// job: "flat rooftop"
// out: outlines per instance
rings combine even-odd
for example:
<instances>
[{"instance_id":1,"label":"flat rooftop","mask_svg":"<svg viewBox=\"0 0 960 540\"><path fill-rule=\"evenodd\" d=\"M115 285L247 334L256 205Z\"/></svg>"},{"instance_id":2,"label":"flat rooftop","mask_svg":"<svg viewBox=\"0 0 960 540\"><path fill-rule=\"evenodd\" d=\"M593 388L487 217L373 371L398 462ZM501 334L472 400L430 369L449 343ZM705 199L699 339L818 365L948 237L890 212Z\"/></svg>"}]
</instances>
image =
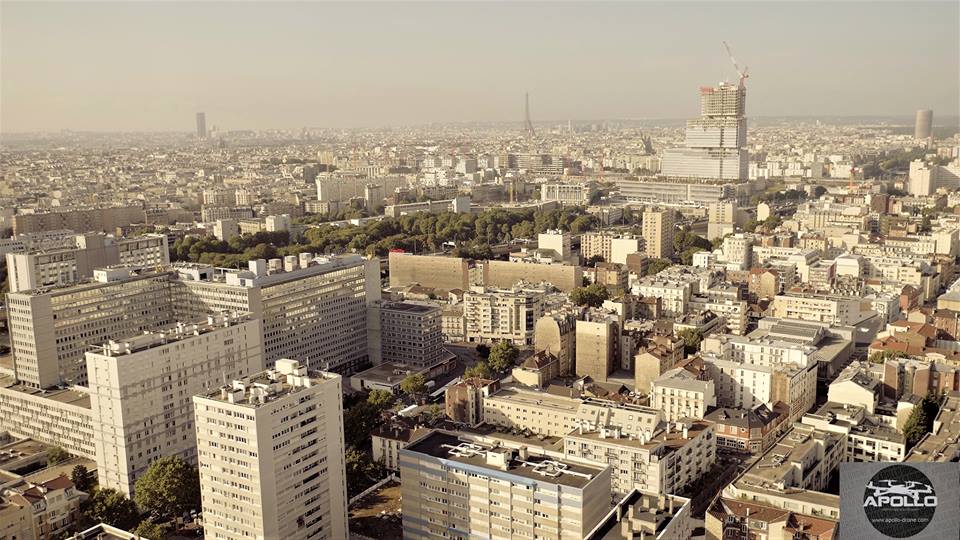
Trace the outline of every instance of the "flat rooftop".
<instances>
[{"instance_id":1,"label":"flat rooftop","mask_svg":"<svg viewBox=\"0 0 960 540\"><path fill-rule=\"evenodd\" d=\"M407 302L387 302L382 304L381 309L392 311L405 312L415 314L422 314L431 312L439 309L440 305L430 305Z\"/></svg>"},{"instance_id":2,"label":"flat rooftop","mask_svg":"<svg viewBox=\"0 0 960 540\"><path fill-rule=\"evenodd\" d=\"M937 417L935 423L936 432L928 434L911 450L905 461L912 462L938 462L957 461L960 457L960 392L952 392L948 397Z\"/></svg>"},{"instance_id":3,"label":"flat rooftop","mask_svg":"<svg viewBox=\"0 0 960 540\"><path fill-rule=\"evenodd\" d=\"M192 322L186 323L179 323L175 326L148 332L134 336L117 340L110 340L106 343L91 346L89 351L102 356L113 357L125 355L146 350L206 334L222 328L235 326L254 319L249 312L235 313L223 313Z\"/></svg>"},{"instance_id":4,"label":"flat rooftop","mask_svg":"<svg viewBox=\"0 0 960 540\"><path fill-rule=\"evenodd\" d=\"M529 390L512 387L503 387L499 391L485 399L485 401L507 401L512 404L521 405L533 405L543 407L549 407L554 409L571 413L575 413L579 408L583 400L576 398L567 398L540 391Z\"/></svg>"},{"instance_id":5,"label":"flat rooftop","mask_svg":"<svg viewBox=\"0 0 960 540\"><path fill-rule=\"evenodd\" d=\"M545 456L530 455L523 459L518 458L516 451L462 440L453 434L436 431L407 446L402 452L417 453L474 467L489 470L492 475L506 474L538 482L580 488L584 487L606 469L565 460L561 461ZM511 456L506 458L506 468L488 463L487 454L491 452L512 452ZM468 443L476 451L458 452L455 448L462 448Z\"/></svg>"},{"instance_id":6,"label":"flat rooftop","mask_svg":"<svg viewBox=\"0 0 960 540\"><path fill-rule=\"evenodd\" d=\"M51 400L57 402L89 409L91 408L91 404L89 394L77 390L56 388L52 389L38 389L18 383L13 377L7 376L0 376L0 388L18 392L29 395Z\"/></svg>"},{"instance_id":7,"label":"flat rooftop","mask_svg":"<svg viewBox=\"0 0 960 540\"><path fill-rule=\"evenodd\" d=\"M818 439L828 445L839 443L841 435L836 433L820 431L808 426L796 426L785 434L782 438L757 460L744 476L773 486L791 476L796 464L806 461L817 463L817 459L807 460L808 453L817 451ZM801 474L805 476L809 471L802 471Z\"/></svg>"}]
</instances>

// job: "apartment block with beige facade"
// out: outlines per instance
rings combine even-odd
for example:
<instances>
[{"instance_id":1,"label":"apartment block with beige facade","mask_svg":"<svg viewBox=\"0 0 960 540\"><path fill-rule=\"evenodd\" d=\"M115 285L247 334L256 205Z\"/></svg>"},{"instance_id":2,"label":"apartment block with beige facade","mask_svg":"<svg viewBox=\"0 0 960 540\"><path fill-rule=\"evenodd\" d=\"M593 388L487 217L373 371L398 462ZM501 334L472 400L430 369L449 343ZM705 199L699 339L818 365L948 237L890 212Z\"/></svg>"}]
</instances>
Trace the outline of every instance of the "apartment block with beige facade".
<instances>
[{"instance_id":1,"label":"apartment block with beige facade","mask_svg":"<svg viewBox=\"0 0 960 540\"><path fill-rule=\"evenodd\" d=\"M14 292L26 291L40 287L69 284L92 277L94 269L116 265L147 268L170 263L167 236L160 234L118 239L98 233L88 233L81 235L76 235L72 246L55 249L32 250L21 253L8 253L6 257L9 291Z\"/></svg>"},{"instance_id":2,"label":"apartment block with beige facade","mask_svg":"<svg viewBox=\"0 0 960 540\"><path fill-rule=\"evenodd\" d=\"M169 277L166 273L133 276L127 271L107 270L97 272L91 283L47 290L42 289L8 294L7 299L11 346L13 350L16 377L22 384L38 388L46 388L66 383L84 385L88 381L84 354L88 348L114 338L129 336L173 323L175 319L171 304Z\"/></svg>"},{"instance_id":3,"label":"apartment block with beige facade","mask_svg":"<svg viewBox=\"0 0 960 540\"><path fill-rule=\"evenodd\" d=\"M120 338L225 311L250 312L263 321L262 337L267 365L278 358L293 356L309 359L312 367L350 373L371 362L367 329L367 305L380 299L378 263L358 256L317 257L305 252L291 261L250 260L248 270L222 272L205 265L181 265L156 272L137 272L127 268L95 269L93 279L86 283L50 289L40 289L8 294L8 312L16 378L27 386L46 388L62 384L86 384L87 376L83 354L89 347Z\"/></svg>"},{"instance_id":4,"label":"apartment block with beige facade","mask_svg":"<svg viewBox=\"0 0 960 540\"><path fill-rule=\"evenodd\" d=\"M144 223L146 218L143 208L139 206L119 206L115 207L81 208L62 208L52 212L41 212L29 214L18 214L13 217L13 234L32 233L67 229L79 232L87 232L94 231L111 232L119 227L123 227L136 223Z\"/></svg>"},{"instance_id":5,"label":"apartment block with beige facade","mask_svg":"<svg viewBox=\"0 0 960 540\"><path fill-rule=\"evenodd\" d=\"M42 443L60 447L72 454L90 459L96 459L96 447L94 443L94 425L96 421L91 408L91 400L84 388L43 390L18 383L10 377L2 377L0 381L0 432L7 432L14 437L23 438L30 438Z\"/></svg>"},{"instance_id":6,"label":"apartment block with beige facade","mask_svg":"<svg viewBox=\"0 0 960 540\"><path fill-rule=\"evenodd\" d=\"M180 323L164 331L150 332L120 340L112 340L86 354L88 367L91 407L94 419L94 435L99 485L131 494L136 480L157 458L174 455L196 464L196 435L192 397L216 387L224 381L250 375L264 369L263 350L260 338L260 321L245 315L223 315L210 317L202 322Z\"/></svg>"},{"instance_id":7,"label":"apartment block with beige facade","mask_svg":"<svg viewBox=\"0 0 960 540\"><path fill-rule=\"evenodd\" d=\"M571 374L573 369L575 358L575 338L576 324L579 314L574 309L559 309L547 313L536 321L534 337L534 351L545 351L557 357L559 362L559 370L561 374Z\"/></svg>"},{"instance_id":8,"label":"apartment block with beige facade","mask_svg":"<svg viewBox=\"0 0 960 540\"><path fill-rule=\"evenodd\" d=\"M581 540L604 518L610 508L610 467L573 459L558 459L532 452L525 447L515 449L472 442L444 432L433 432L400 451L404 538L412 540L442 538L466 540L470 538L508 539Z\"/></svg>"},{"instance_id":9,"label":"apartment block with beige facade","mask_svg":"<svg viewBox=\"0 0 960 540\"><path fill-rule=\"evenodd\" d=\"M473 287L463 295L465 334L467 342L484 343L507 341L522 346L533 344L535 325L538 319L543 315L545 290L536 288L497 289L478 287Z\"/></svg>"},{"instance_id":10,"label":"apartment block with beige facade","mask_svg":"<svg viewBox=\"0 0 960 540\"><path fill-rule=\"evenodd\" d=\"M685 419L678 422L667 422L664 426L631 433L613 424L601 425L581 425L574 431L564 437L564 452L566 457L611 464L612 491L622 497L634 489L642 492L661 495L678 493L686 486L701 479L712 467L716 460L716 442L712 423Z\"/></svg>"},{"instance_id":11,"label":"apartment block with beige facade","mask_svg":"<svg viewBox=\"0 0 960 540\"><path fill-rule=\"evenodd\" d=\"M647 256L654 258L672 258L674 254L673 242L674 238L674 209L659 209L651 208L644 211L643 215L642 232Z\"/></svg>"},{"instance_id":12,"label":"apartment block with beige facade","mask_svg":"<svg viewBox=\"0 0 960 540\"><path fill-rule=\"evenodd\" d=\"M206 538L225 540L264 538L341 540L347 537L347 497L345 471L341 377L335 373L312 371L295 360L278 359L274 369L249 375L219 388L211 387L201 395L193 397L193 404Z\"/></svg>"}]
</instances>

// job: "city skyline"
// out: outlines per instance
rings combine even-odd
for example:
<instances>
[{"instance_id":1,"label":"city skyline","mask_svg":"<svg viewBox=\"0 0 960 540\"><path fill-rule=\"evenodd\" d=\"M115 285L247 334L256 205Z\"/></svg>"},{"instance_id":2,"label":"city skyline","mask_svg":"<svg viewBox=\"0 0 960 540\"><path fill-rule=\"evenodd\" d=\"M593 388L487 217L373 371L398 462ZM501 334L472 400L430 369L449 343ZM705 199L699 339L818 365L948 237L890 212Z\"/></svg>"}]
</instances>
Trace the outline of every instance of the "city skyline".
<instances>
[{"instance_id":1,"label":"city skyline","mask_svg":"<svg viewBox=\"0 0 960 540\"><path fill-rule=\"evenodd\" d=\"M960 40L955 23L960 11L955 3L935 2L918 10L915 3L878 4L865 13L857 3L831 4L828 18L808 3L725 4L722 13L703 18L707 4L685 3L666 5L652 2L626 5L565 4L504 6L395 4L354 6L335 4L232 4L228 13L222 4L84 4L83 9L73 5L4 3L2 24L3 96L0 130L5 133L44 131L190 131L190 118L202 110L220 130L370 127L465 122L523 122L523 94L529 91L533 123L571 119L666 119L694 117L696 87L737 79L721 41L728 40L742 65L750 65L751 116L911 116L919 109L933 109L935 122L951 122L958 112L960 52L942 44ZM895 33L900 39L875 41L870 36ZM898 73L898 85L889 84L890 73ZM316 24L323 19L336 19L335 25ZM914 23L901 25L908 15Z\"/></svg>"}]
</instances>

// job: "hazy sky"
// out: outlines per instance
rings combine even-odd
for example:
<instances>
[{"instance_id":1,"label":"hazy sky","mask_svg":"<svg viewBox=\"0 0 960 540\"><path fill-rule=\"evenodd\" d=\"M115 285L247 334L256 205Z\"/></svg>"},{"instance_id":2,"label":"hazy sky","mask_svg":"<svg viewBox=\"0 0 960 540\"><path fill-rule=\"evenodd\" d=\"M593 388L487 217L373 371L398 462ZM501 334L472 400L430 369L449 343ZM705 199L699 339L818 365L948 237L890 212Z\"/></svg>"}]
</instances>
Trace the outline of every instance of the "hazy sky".
<instances>
[{"instance_id":1,"label":"hazy sky","mask_svg":"<svg viewBox=\"0 0 960 540\"><path fill-rule=\"evenodd\" d=\"M48 130L193 130L195 111L206 111L208 125L223 129L375 126L447 121L520 120L524 91L530 91L533 120L685 117L697 114L697 87L737 78L720 42L727 39L742 65L750 65L748 115L912 115L917 108L934 108L935 119L958 114L960 91L960 3L880 2L548 4L391 3L387 4L158 2L150 3L18 3L0 2L0 130L6 132Z\"/></svg>"}]
</instances>

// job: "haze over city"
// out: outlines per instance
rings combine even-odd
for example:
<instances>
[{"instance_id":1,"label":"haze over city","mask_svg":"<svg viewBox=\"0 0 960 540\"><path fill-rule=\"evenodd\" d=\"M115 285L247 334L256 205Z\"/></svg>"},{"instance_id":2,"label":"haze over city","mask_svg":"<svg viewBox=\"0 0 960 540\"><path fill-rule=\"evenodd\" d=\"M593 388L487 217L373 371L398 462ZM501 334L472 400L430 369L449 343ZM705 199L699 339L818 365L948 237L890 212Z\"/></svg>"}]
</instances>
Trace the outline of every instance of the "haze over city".
<instances>
[{"instance_id":1,"label":"haze over city","mask_svg":"<svg viewBox=\"0 0 960 540\"><path fill-rule=\"evenodd\" d=\"M522 118L522 95L530 91L534 121L686 118L696 113L696 87L737 78L720 43L728 40L740 62L751 69L750 116L911 116L915 109L932 108L941 119L957 116L960 67L957 2L773 2L504 4L484 3L253 3L187 2L104 3L3 2L0 11L2 66L0 129L3 133L68 129L102 131L187 131L194 112L203 110L220 129L387 126L443 122L516 121Z\"/></svg>"},{"instance_id":2,"label":"haze over city","mask_svg":"<svg viewBox=\"0 0 960 540\"><path fill-rule=\"evenodd\" d=\"M0 2L0 540L184 540L846 540L854 538L960 539L960 2L389 3L195 2L16 3Z\"/></svg>"}]
</instances>

